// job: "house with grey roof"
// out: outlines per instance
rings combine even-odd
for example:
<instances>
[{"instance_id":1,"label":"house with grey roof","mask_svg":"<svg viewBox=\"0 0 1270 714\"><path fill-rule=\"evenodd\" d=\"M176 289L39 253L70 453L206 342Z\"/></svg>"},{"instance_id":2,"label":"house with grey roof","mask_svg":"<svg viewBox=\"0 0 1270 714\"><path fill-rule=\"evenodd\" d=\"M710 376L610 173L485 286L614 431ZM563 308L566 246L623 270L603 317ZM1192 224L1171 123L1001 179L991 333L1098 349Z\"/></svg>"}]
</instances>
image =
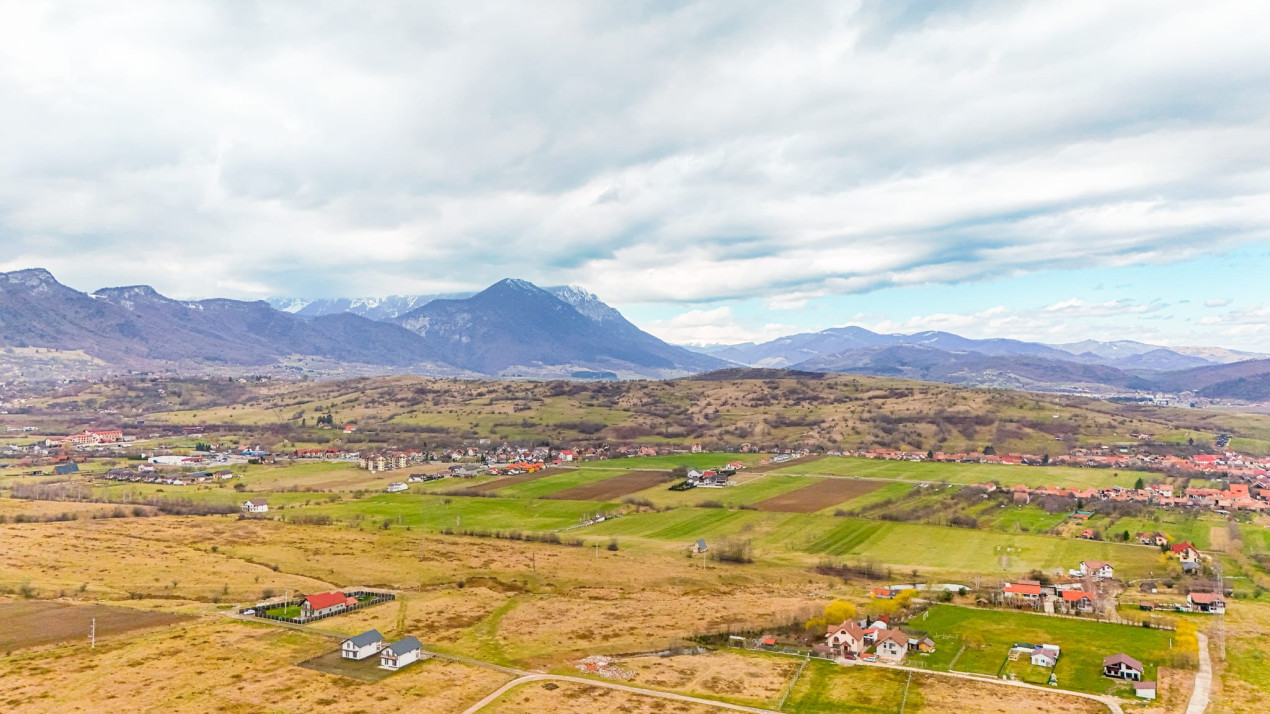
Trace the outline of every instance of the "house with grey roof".
<instances>
[{"instance_id":1,"label":"house with grey roof","mask_svg":"<svg viewBox=\"0 0 1270 714\"><path fill-rule=\"evenodd\" d=\"M379 653L385 646L382 635L377 630L373 629L344 640L341 647L341 658L356 660L363 660Z\"/></svg>"},{"instance_id":2,"label":"house with grey roof","mask_svg":"<svg viewBox=\"0 0 1270 714\"><path fill-rule=\"evenodd\" d=\"M422 646L420 641L412 635L403 639L385 646L380 651L380 669L397 670L422 658Z\"/></svg>"}]
</instances>

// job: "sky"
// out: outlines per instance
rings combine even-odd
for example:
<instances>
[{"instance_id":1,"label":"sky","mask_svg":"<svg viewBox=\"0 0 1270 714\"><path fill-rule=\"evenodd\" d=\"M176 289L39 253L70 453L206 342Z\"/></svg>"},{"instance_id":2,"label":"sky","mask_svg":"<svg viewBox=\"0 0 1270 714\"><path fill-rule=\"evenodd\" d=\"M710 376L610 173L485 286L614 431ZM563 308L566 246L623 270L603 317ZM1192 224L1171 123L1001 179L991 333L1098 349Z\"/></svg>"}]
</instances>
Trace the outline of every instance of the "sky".
<instances>
[{"instance_id":1,"label":"sky","mask_svg":"<svg viewBox=\"0 0 1270 714\"><path fill-rule=\"evenodd\" d=\"M1090 338L1270 350L1270 158L1270 2L1111 2L515 2L241 3L141 0L127 3L23 2L0 6L0 271L42 266L77 289L144 283L176 298L353 297L476 290L505 277L586 287L656 335L681 344L735 343L848 324L890 332L944 329L965 335L1067 342Z\"/></svg>"}]
</instances>

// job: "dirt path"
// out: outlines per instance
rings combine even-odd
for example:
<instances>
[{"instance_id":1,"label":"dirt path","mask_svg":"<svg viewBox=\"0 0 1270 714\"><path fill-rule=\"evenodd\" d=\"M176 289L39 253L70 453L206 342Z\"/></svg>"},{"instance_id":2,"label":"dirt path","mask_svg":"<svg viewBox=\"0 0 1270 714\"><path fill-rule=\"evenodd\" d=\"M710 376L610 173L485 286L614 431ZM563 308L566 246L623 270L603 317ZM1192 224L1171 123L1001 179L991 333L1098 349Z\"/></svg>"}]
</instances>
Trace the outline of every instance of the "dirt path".
<instances>
[{"instance_id":1,"label":"dirt path","mask_svg":"<svg viewBox=\"0 0 1270 714\"><path fill-rule=\"evenodd\" d=\"M1086 699L1098 702L1105 706L1114 714L1125 714L1118 699L1110 696L1103 696L1063 689L1059 689L1010 680L1002 680L991 677L975 675L965 673L937 671L921 668L879 663L874 664L857 663L853 666L873 666L930 675L952 677L1007 686L1037 690L1053 694L1058 693Z\"/></svg>"},{"instance_id":2,"label":"dirt path","mask_svg":"<svg viewBox=\"0 0 1270 714\"><path fill-rule=\"evenodd\" d=\"M1201 633L1198 637L1199 661L1199 668L1191 698L1185 714L1202 714L1207 709L1212 678L1212 668L1208 648L1208 637Z\"/></svg>"},{"instance_id":3,"label":"dirt path","mask_svg":"<svg viewBox=\"0 0 1270 714\"><path fill-rule=\"evenodd\" d=\"M562 681L606 688L634 694L714 707L736 711L764 714L772 714L778 710L765 709L733 704L707 699L609 682L578 677L543 674L527 674L507 683L467 709L463 714L474 714L493 702L508 691L518 686L537 681Z\"/></svg>"}]
</instances>

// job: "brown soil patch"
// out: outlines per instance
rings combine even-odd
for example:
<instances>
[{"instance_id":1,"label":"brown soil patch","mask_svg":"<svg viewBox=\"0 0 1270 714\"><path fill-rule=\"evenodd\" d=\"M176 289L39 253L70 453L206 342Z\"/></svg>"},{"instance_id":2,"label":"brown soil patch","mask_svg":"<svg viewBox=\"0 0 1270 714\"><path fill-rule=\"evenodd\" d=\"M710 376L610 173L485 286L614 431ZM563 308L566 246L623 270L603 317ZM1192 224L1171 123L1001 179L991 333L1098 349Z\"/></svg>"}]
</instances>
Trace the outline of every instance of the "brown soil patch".
<instances>
[{"instance_id":1,"label":"brown soil patch","mask_svg":"<svg viewBox=\"0 0 1270 714\"><path fill-rule=\"evenodd\" d=\"M674 701L572 682L531 682L508 691L498 700L483 710L495 714L510 714L552 712L556 714L591 714L595 712L622 712L626 714L715 714L721 710L715 707Z\"/></svg>"},{"instance_id":2,"label":"brown soil patch","mask_svg":"<svg viewBox=\"0 0 1270 714\"><path fill-rule=\"evenodd\" d=\"M614 500L633 493L644 490L673 479L667 471L635 471L607 479L568 489L544 496L543 498L559 500L605 501Z\"/></svg>"},{"instance_id":3,"label":"brown soil patch","mask_svg":"<svg viewBox=\"0 0 1270 714\"><path fill-rule=\"evenodd\" d=\"M1209 546L1211 550L1225 552L1228 548L1230 543L1229 530L1226 526L1216 526L1210 528L1209 538L1210 542Z\"/></svg>"},{"instance_id":4,"label":"brown soil patch","mask_svg":"<svg viewBox=\"0 0 1270 714\"><path fill-rule=\"evenodd\" d=\"M930 675L914 675L912 684L920 688L921 705L918 711L931 714L949 712L1008 714L1032 714L1039 712L1058 714L1105 714L1107 708L1098 702L1059 693L997 685L992 683Z\"/></svg>"},{"instance_id":5,"label":"brown soil patch","mask_svg":"<svg viewBox=\"0 0 1270 714\"><path fill-rule=\"evenodd\" d=\"M761 707L775 707L800 663L797 659L786 657L743 655L735 652L718 651L704 654L669 657L652 656L622 659L619 666L636 673L632 683L699 696L703 694L724 697Z\"/></svg>"},{"instance_id":6,"label":"brown soil patch","mask_svg":"<svg viewBox=\"0 0 1270 714\"><path fill-rule=\"evenodd\" d=\"M825 479L819 482L768 499L757 504L758 511L809 513L818 511L871 492L885 485L883 481L872 481L853 479Z\"/></svg>"},{"instance_id":7,"label":"brown soil patch","mask_svg":"<svg viewBox=\"0 0 1270 714\"><path fill-rule=\"evenodd\" d=\"M193 618L183 615L99 605L77 605L50 601L20 600L0 604L0 651L4 651L69 641L87 642L92 621L96 619L96 633L99 640L131 631L168 625Z\"/></svg>"},{"instance_id":8,"label":"brown soil patch","mask_svg":"<svg viewBox=\"0 0 1270 714\"><path fill-rule=\"evenodd\" d=\"M548 476L567 473L569 469L557 468L546 468L533 473L522 474L504 477L470 487L465 490L477 492L486 492L516 485Z\"/></svg>"}]
</instances>

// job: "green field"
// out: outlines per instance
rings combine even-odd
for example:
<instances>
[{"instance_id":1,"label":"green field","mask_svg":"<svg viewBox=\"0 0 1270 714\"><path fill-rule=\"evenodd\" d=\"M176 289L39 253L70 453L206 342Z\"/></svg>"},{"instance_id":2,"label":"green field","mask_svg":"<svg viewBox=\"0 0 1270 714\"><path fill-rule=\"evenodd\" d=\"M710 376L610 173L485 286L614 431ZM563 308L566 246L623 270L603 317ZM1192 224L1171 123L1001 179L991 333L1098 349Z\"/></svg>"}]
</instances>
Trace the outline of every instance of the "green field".
<instances>
[{"instance_id":1,"label":"green field","mask_svg":"<svg viewBox=\"0 0 1270 714\"><path fill-rule=\"evenodd\" d=\"M1104 657L1119 653L1128 654L1145 664L1144 680L1155 680L1158 665L1172 665L1171 632L1167 631L1018 612L981 610L939 604L908 624L912 629L926 632L936 641L937 651L925 660L931 669L954 670L996 676L1006 663L1009 649L1014 643L1057 644L1063 652L1054 671L1060 688L1132 696L1129 684L1101 676L1101 663ZM1040 677L1042 670L1013 664L1015 668ZM982 638L982 647L966 645L966 636Z\"/></svg>"},{"instance_id":2,"label":"green field","mask_svg":"<svg viewBox=\"0 0 1270 714\"><path fill-rule=\"evenodd\" d=\"M593 469L578 469L564 473L546 476L499 489L494 491L499 497L516 498L537 498L578 486L615 477L627 472L615 470Z\"/></svg>"},{"instance_id":3,"label":"green field","mask_svg":"<svg viewBox=\"0 0 1270 714\"><path fill-rule=\"evenodd\" d=\"M299 605L289 605L287 606L276 607L265 610L265 614L272 617L289 618L299 618L301 609Z\"/></svg>"},{"instance_id":4,"label":"green field","mask_svg":"<svg viewBox=\"0 0 1270 714\"><path fill-rule=\"evenodd\" d=\"M809 463L791 466L775 471L781 473L812 475L856 476L870 478L928 482L943 481L958 484L996 482L1005 486L1024 484L1031 486L1049 485L1073 488L1103 487L1118 484L1130 487L1140 474L1133 472L1119 472L1107 469L1089 469L1054 466L1039 467L1011 465L892 461L851 457L826 457Z\"/></svg>"},{"instance_id":5,"label":"green field","mask_svg":"<svg viewBox=\"0 0 1270 714\"><path fill-rule=\"evenodd\" d=\"M1001 505L994 501L969 511L973 515L978 518L981 526L1008 532L1043 533L1069 519L1069 512L1061 512L1050 514L1035 505L1018 506L1013 504ZM1105 523L1106 519L1098 519Z\"/></svg>"},{"instance_id":6,"label":"green field","mask_svg":"<svg viewBox=\"0 0 1270 714\"><path fill-rule=\"evenodd\" d=\"M907 676L905 673L876 667L845 667L821 660L810 660L794 686L785 705L785 710L809 714L837 714L841 712L892 714L897 711L899 701L903 698ZM921 686L915 683L908 691L906 704L913 712L922 711Z\"/></svg>"},{"instance_id":7,"label":"green field","mask_svg":"<svg viewBox=\"0 0 1270 714\"><path fill-rule=\"evenodd\" d=\"M401 493L397 494L378 494L357 500L306 508L304 513L325 514L344 522L367 522L371 525L409 526L433 531L445 528L491 530L552 531L575 525L586 516L615 508L617 504L569 501L467 497L446 497Z\"/></svg>"},{"instance_id":8,"label":"green field","mask_svg":"<svg viewBox=\"0 0 1270 714\"><path fill-rule=\"evenodd\" d=\"M833 528L817 533L812 527L806 531L815 538L799 549L809 553L839 556L861 556L889 564L965 572L1024 572L1035 569L1076 568L1081 560L1104 560L1114 563L1119 577L1142 577L1157 567L1158 551L1152 548L1047 536L1003 533L999 532L916 524L885 522L852 518L837 518Z\"/></svg>"},{"instance_id":9,"label":"green field","mask_svg":"<svg viewBox=\"0 0 1270 714\"><path fill-rule=\"evenodd\" d=\"M631 457L589 462L585 462L584 466L621 468L627 470L665 469L669 470L680 466L701 469L720 467L735 460L752 466L767 456L760 454L752 454L709 452L707 453L688 453L643 457Z\"/></svg>"}]
</instances>

